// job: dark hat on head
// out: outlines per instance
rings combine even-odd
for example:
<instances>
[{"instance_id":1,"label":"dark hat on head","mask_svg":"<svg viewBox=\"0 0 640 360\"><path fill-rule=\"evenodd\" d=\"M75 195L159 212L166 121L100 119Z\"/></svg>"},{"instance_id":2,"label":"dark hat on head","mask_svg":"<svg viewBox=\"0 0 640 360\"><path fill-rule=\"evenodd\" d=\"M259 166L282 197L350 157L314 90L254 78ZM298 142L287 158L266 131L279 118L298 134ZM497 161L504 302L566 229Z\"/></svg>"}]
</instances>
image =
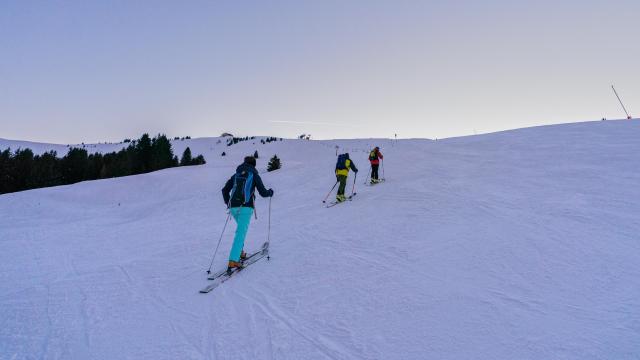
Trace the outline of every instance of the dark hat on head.
<instances>
[{"instance_id":1,"label":"dark hat on head","mask_svg":"<svg viewBox=\"0 0 640 360\"><path fill-rule=\"evenodd\" d=\"M255 157L251 156L246 156L244 159L244 163L255 167L256 165L256 161Z\"/></svg>"}]
</instances>

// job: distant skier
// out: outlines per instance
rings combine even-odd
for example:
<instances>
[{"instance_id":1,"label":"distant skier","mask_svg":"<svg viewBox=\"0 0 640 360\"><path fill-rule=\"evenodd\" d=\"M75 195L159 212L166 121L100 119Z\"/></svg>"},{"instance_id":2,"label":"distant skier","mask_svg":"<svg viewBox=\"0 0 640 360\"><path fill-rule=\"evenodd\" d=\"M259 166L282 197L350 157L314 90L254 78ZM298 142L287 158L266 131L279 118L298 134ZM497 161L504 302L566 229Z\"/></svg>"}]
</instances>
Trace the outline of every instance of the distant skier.
<instances>
[{"instance_id":1,"label":"distant skier","mask_svg":"<svg viewBox=\"0 0 640 360\"><path fill-rule=\"evenodd\" d=\"M379 176L378 172L380 163L380 160L383 159L383 155L380 151L379 147L375 147L370 153L369 158L369 160L371 164L371 184L375 184L379 182Z\"/></svg>"},{"instance_id":2,"label":"distant skier","mask_svg":"<svg viewBox=\"0 0 640 360\"><path fill-rule=\"evenodd\" d=\"M345 195L344 196L349 169L353 170L357 174L358 170L353 162L349 158L349 153L339 155L336 165L336 169L335 171L337 180L340 184L338 190L336 198L337 202L341 202L347 199Z\"/></svg>"},{"instance_id":3,"label":"distant skier","mask_svg":"<svg viewBox=\"0 0 640 360\"><path fill-rule=\"evenodd\" d=\"M249 156L244 158L244 163L237 167L236 172L227 182L222 191L223 198L228 207L230 212L237 224L233 245L229 256L228 269L229 272L234 268L242 268L241 260L247 257L243 249L245 239L254 210L255 189L257 188L259 193L262 197L272 197L275 192L271 189L266 189L256 169L256 158Z\"/></svg>"}]
</instances>

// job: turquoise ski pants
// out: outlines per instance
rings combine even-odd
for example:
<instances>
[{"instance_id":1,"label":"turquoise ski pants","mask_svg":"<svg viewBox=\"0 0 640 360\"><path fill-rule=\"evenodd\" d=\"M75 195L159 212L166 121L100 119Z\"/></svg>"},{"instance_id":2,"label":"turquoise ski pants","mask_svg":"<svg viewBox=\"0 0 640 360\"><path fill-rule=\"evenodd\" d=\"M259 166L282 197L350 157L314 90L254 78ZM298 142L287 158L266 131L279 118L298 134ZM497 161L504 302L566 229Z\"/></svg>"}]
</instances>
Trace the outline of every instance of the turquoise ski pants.
<instances>
[{"instance_id":1,"label":"turquoise ski pants","mask_svg":"<svg viewBox=\"0 0 640 360\"><path fill-rule=\"evenodd\" d=\"M247 234L251 218L253 214L254 209L250 207L235 207L230 209L232 215L237 224L234 240L229 257L229 261L233 261L237 262L240 261L240 256L243 249L244 245L245 238Z\"/></svg>"}]
</instances>

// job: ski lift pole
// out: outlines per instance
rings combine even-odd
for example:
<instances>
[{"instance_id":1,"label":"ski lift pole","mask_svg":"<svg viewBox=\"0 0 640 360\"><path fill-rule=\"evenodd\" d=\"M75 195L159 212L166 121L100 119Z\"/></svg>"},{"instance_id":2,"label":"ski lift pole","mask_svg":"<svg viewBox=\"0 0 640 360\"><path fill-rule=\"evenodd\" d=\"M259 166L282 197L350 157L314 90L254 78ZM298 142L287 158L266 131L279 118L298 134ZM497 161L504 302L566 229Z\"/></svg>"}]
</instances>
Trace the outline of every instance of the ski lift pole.
<instances>
[{"instance_id":1,"label":"ski lift pole","mask_svg":"<svg viewBox=\"0 0 640 360\"><path fill-rule=\"evenodd\" d=\"M631 119L631 117L626 109L617 92L614 86L612 84L612 87L613 91L620 103L624 111L627 116L627 119Z\"/></svg>"}]
</instances>

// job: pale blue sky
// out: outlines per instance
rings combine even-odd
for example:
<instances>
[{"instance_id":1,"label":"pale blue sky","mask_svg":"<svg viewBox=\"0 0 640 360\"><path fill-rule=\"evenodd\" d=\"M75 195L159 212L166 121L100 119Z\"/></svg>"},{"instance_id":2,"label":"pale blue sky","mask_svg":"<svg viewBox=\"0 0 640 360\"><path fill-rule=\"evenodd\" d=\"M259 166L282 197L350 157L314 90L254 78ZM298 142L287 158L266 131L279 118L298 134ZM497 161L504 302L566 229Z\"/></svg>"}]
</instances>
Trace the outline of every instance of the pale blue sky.
<instances>
[{"instance_id":1,"label":"pale blue sky","mask_svg":"<svg viewBox=\"0 0 640 360\"><path fill-rule=\"evenodd\" d=\"M633 115L640 113L640 73L638 69L640 0L580 1L470 1L212 1L0 1L0 137L62 143L108 141L138 136L143 132L215 137L225 130L244 135L272 135L290 137L309 132L317 138L369 137L446 137L542 124L624 117L609 85L614 84Z\"/></svg>"}]
</instances>

